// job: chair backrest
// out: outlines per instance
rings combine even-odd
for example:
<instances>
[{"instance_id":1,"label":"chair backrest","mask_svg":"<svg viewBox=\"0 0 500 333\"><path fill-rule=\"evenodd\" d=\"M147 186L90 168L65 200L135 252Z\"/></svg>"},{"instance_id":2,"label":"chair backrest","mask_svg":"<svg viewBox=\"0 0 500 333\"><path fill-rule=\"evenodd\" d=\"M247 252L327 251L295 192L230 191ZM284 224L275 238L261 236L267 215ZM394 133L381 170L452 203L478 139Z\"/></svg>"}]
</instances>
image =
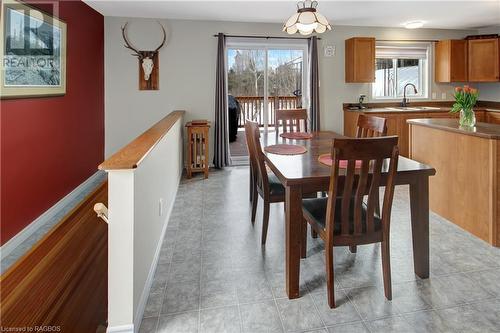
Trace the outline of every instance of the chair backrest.
<instances>
[{"instance_id":1,"label":"chair backrest","mask_svg":"<svg viewBox=\"0 0 500 333\"><path fill-rule=\"evenodd\" d=\"M307 133L307 120L308 118L307 113L307 109L300 108L302 109L277 109L275 113L275 117L276 117L275 121L276 127L278 132L280 125L281 120L282 132L301 132L301 127L300 125L302 121L304 125L302 131Z\"/></svg>"},{"instance_id":2,"label":"chair backrest","mask_svg":"<svg viewBox=\"0 0 500 333\"><path fill-rule=\"evenodd\" d=\"M359 138L375 137L386 136L387 134L386 118L374 116L360 115L358 116L357 125L356 137Z\"/></svg>"},{"instance_id":3,"label":"chair backrest","mask_svg":"<svg viewBox=\"0 0 500 333\"><path fill-rule=\"evenodd\" d=\"M261 187L264 191L262 192L266 195L269 191L269 182L266 168L265 161L262 149L260 142L260 132L258 123L247 119L245 122L245 132L249 153L250 161L253 172L255 172L257 176L257 185Z\"/></svg>"},{"instance_id":4,"label":"chair backrest","mask_svg":"<svg viewBox=\"0 0 500 333\"><path fill-rule=\"evenodd\" d=\"M383 237L388 237L390 218L399 153L397 135L388 137L353 139L355 138L334 139L332 151L333 162L332 166L327 209L327 234L333 238L336 200L340 200L340 215L338 211L336 216L340 216L340 236L362 236L376 231L374 222L375 206L379 204L378 196L382 171L389 163L382 210L382 231ZM364 230L362 222L363 213L363 202L364 196L368 196L365 220L366 227ZM347 167L340 168L339 163L342 159L347 161ZM361 165L356 168L356 160L361 161ZM354 222L351 230L350 219ZM346 177L339 177L341 175Z\"/></svg>"}]
</instances>

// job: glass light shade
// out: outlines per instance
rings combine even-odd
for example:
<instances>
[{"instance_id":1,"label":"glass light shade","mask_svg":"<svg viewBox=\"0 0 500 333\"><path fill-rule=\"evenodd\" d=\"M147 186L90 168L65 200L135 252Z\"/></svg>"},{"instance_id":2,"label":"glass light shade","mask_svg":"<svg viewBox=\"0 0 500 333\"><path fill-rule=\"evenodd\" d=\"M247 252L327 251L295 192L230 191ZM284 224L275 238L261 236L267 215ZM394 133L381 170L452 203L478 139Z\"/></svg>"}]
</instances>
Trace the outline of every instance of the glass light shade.
<instances>
[{"instance_id":1,"label":"glass light shade","mask_svg":"<svg viewBox=\"0 0 500 333\"><path fill-rule=\"evenodd\" d=\"M314 2L310 7L306 7L305 1L302 4L302 8L299 7L298 11L294 14L287 20L283 26L283 31L289 34L294 34L298 32L303 35L308 35L314 32L318 33L322 33L328 30L332 29L326 18L321 14L316 12L316 3Z\"/></svg>"},{"instance_id":2,"label":"glass light shade","mask_svg":"<svg viewBox=\"0 0 500 333\"><path fill-rule=\"evenodd\" d=\"M307 24L297 23L296 25L298 30L301 31L308 32L312 33L314 29L315 30L318 26L318 23L314 22L314 23Z\"/></svg>"}]
</instances>

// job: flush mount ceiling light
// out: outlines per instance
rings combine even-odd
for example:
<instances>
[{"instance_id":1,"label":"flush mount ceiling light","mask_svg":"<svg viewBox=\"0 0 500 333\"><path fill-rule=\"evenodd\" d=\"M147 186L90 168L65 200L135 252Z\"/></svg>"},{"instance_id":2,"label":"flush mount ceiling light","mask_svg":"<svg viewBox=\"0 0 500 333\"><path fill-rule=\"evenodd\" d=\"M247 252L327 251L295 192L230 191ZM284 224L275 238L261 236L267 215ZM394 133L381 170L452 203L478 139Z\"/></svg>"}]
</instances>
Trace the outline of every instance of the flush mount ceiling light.
<instances>
[{"instance_id":1,"label":"flush mount ceiling light","mask_svg":"<svg viewBox=\"0 0 500 333\"><path fill-rule=\"evenodd\" d=\"M303 35L308 35L314 32L318 33L322 33L326 31L332 29L326 18L322 14L318 13L316 9L317 5L317 1L306 0L304 1L299 1L297 4L297 12L288 19L283 26L283 30L289 34L294 34L298 32Z\"/></svg>"},{"instance_id":2,"label":"flush mount ceiling light","mask_svg":"<svg viewBox=\"0 0 500 333\"><path fill-rule=\"evenodd\" d=\"M423 21L412 21L404 23L405 28L408 29L415 29L423 27L424 23Z\"/></svg>"}]
</instances>

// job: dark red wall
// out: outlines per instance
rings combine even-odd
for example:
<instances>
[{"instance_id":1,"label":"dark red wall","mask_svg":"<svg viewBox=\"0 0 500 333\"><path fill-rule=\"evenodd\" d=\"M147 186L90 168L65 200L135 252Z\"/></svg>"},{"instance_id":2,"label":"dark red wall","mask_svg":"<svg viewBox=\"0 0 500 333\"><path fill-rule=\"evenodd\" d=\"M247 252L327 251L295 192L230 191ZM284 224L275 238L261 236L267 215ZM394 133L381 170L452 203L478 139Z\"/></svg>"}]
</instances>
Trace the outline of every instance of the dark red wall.
<instances>
[{"instance_id":1,"label":"dark red wall","mask_svg":"<svg viewBox=\"0 0 500 333\"><path fill-rule=\"evenodd\" d=\"M104 154L104 17L80 1L59 1L59 17L67 23L67 91L65 96L56 97L1 100L1 220L1 245L9 240L40 215L97 171L97 165L103 160ZM40 4L40 8L46 11L50 9Z\"/></svg>"}]
</instances>

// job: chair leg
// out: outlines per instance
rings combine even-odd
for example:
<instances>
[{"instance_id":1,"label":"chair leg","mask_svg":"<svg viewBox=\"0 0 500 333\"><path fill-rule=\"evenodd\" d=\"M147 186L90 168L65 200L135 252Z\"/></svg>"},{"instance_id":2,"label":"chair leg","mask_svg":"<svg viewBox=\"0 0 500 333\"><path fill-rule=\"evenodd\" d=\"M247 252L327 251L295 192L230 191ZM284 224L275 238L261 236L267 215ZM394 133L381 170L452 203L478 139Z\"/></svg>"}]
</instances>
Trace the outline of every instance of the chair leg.
<instances>
[{"instance_id":1,"label":"chair leg","mask_svg":"<svg viewBox=\"0 0 500 333\"><path fill-rule=\"evenodd\" d=\"M311 237L314 238L318 238L318 235L316 231L312 228L311 229Z\"/></svg>"},{"instance_id":2,"label":"chair leg","mask_svg":"<svg viewBox=\"0 0 500 333\"><path fill-rule=\"evenodd\" d=\"M390 246L388 241L381 241L382 262L384 287L385 295L388 300L392 300L392 291L391 278L390 255Z\"/></svg>"},{"instance_id":3,"label":"chair leg","mask_svg":"<svg viewBox=\"0 0 500 333\"><path fill-rule=\"evenodd\" d=\"M267 234L269 219L270 202L265 200L264 201L264 210L263 215L262 234L262 238L261 243L263 246L266 242Z\"/></svg>"},{"instance_id":4,"label":"chair leg","mask_svg":"<svg viewBox=\"0 0 500 333\"><path fill-rule=\"evenodd\" d=\"M349 249L351 253L356 253L357 251L357 247L356 245L353 245L349 246Z\"/></svg>"},{"instance_id":5,"label":"chair leg","mask_svg":"<svg viewBox=\"0 0 500 333\"><path fill-rule=\"evenodd\" d=\"M325 245L325 257L326 263L327 285L327 293L328 303L330 308L335 308L335 298L334 291L335 293L334 282L334 269L333 244L326 240Z\"/></svg>"},{"instance_id":6,"label":"chair leg","mask_svg":"<svg viewBox=\"0 0 500 333\"><path fill-rule=\"evenodd\" d=\"M255 186L252 190L253 194L252 195L253 199L252 200L252 207L251 220L252 224L254 224L256 215L256 211L258 202L258 198L259 196L257 192L256 188Z\"/></svg>"},{"instance_id":7,"label":"chair leg","mask_svg":"<svg viewBox=\"0 0 500 333\"><path fill-rule=\"evenodd\" d=\"M307 229L308 225L307 221L303 218L302 220L301 231L301 258L306 258L307 248Z\"/></svg>"}]
</instances>

